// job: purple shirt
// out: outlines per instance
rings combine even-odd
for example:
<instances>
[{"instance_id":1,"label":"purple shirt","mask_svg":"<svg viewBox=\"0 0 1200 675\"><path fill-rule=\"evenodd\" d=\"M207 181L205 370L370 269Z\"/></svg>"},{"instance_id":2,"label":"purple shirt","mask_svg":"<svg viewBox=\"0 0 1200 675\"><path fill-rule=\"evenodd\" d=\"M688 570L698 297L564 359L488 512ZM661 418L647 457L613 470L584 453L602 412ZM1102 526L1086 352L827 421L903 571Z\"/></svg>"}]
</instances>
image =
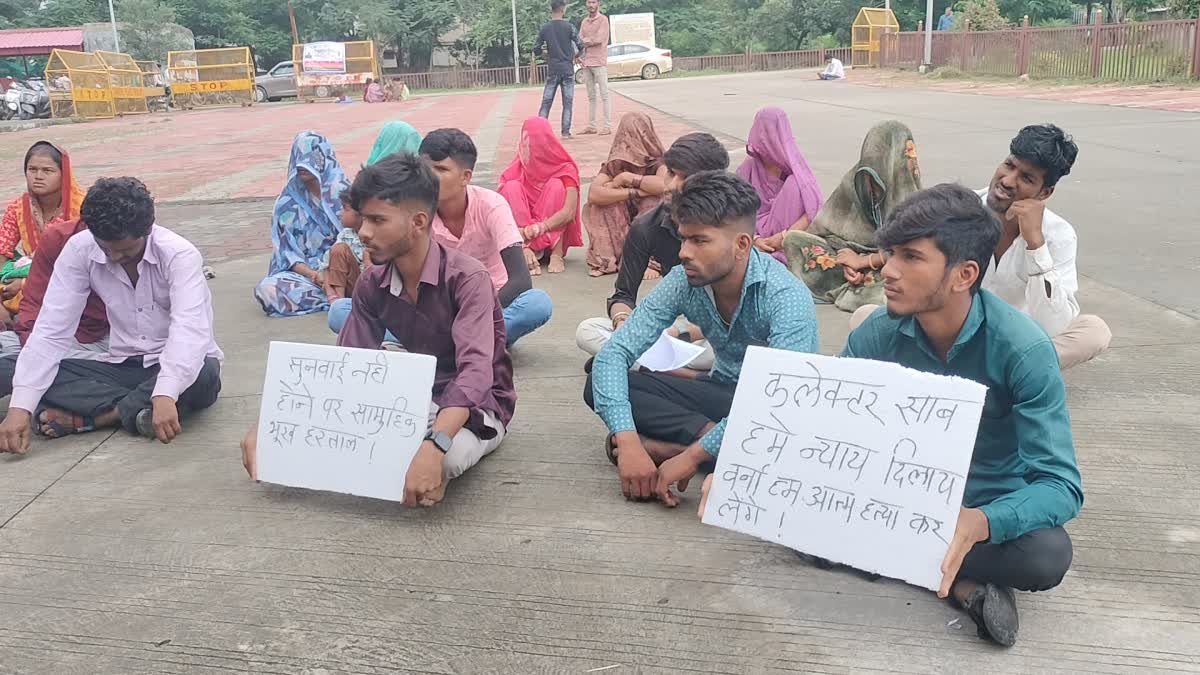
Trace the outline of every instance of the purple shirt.
<instances>
[{"instance_id":1,"label":"purple shirt","mask_svg":"<svg viewBox=\"0 0 1200 675\"><path fill-rule=\"evenodd\" d=\"M507 427L513 417L516 401L511 360L506 345L506 335L501 307L488 272L478 260L432 241L421 274L416 304L412 304L403 294L403 280L392 264L370 266L359 279L352 296L352 310L339 335L338 346L378 349L387 330L410 352L433 355L437 360L432 400L441 408L462 407L471 410L466 427L481 438L490 438L494 432L483 423L482 411L490 412Z\"/></svg>"},{"instance_id":2,"label":"purple shirt","mask_svg":"<svg viewBox=\"0 0 1200 675\"><path fill-rule=\"evenodd\" d=\"M16 365L10 406L33 412L58 373L59 364L70 346L89 295L94 291L106 307L110 329L110 352L96 359L116 364L134 356L143 356L145 366L161 365L152 396L166 395L174 399L195 382L206 357L224 358L214 339L212 299L202 268L202 255L189 241L167 229L154 224L147 239L144 255L137 267L139 278L135 287L123 267L110 263L90 231L81 231L68 240L56 262L37 321Z\"/></svg>"}]
</instances>

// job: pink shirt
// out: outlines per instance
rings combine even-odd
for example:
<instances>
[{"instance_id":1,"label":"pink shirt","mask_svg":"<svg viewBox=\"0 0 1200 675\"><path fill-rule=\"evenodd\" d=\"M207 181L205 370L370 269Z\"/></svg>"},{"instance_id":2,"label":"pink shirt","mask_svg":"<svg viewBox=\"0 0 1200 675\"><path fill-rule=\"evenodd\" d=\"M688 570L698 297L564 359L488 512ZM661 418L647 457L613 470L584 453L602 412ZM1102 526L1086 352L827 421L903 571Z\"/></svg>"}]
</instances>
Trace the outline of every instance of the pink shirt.
<instances>
[{"instance_id":1,"label":"pink shirt","mask_svg":"<svg viewBox=\"0 0 1200 675\"><path fill-rule=\"evenodd\" d=\"M520 245L523 241L508 203L499 193L469 184L467 188L467 203L464 228L461 237L455 237L446 227L439 216L434 216L432 229L435 239L445 247L457 250L474 258L485 266L497 291L508 283L508 274L500 255L500 251L514 245Z\"/></svg>"},{"instance_id":2,"label":"pink shirt","mask_svg":"<svg viewBox=\"0 0 1200 675\"><path fill-rule=\"evenodd\" d=\"M586 17L580 23L580 36L585 45L585 49L582 59L582 65L586 67L595 67L606 66L609 40L610 36L610 26L608 17L602 14L597 14L596 18ZM600 42L599 46L592 46L593 42Z\"/></svg>"},{"instance_id":3,"label":"pink shirt","mask_svg":"<svg viewBox=\"0 0 1200 675\"><path fill-rule=\"evenodd\" d=\"M134 356L144 356L145 366L161 365L152 396L164 395L175 399L195 381L206 357L224 358L214 339L212 297L202 270L202 255L189 241L167 229L154 224L147 240L144 256L137 266L139 280L134 287L122 266L109 263L90 231L83 231L70 238L57 259L34 330L17 360L10 406L33 412L53 381L75 333L88 296L94 291L106 305L110 330L110 352L97 359L115 364Z\"/></svg>"}]
</instances>

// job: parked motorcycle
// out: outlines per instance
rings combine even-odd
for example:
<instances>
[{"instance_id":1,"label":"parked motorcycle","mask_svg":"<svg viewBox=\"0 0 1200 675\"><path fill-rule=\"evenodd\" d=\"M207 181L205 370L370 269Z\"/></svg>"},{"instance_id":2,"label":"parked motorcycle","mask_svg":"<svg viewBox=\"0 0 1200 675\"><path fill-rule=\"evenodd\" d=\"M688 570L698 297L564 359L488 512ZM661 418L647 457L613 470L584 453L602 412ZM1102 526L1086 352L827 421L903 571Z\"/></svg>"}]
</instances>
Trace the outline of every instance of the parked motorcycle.
<instances>
[{"instance_id":1,"label":"parked motorcycle","mask_svg":"<svg viewBox=\"0 0 1200 675\"><path fill-rule=\"evenodd\" d=\"M19 119L24 120L49 118L51 116L49 94L45 82L41 80L17 80L4 94L4 102L0 115L4 120Z\"/></svg>"}]
</instances>

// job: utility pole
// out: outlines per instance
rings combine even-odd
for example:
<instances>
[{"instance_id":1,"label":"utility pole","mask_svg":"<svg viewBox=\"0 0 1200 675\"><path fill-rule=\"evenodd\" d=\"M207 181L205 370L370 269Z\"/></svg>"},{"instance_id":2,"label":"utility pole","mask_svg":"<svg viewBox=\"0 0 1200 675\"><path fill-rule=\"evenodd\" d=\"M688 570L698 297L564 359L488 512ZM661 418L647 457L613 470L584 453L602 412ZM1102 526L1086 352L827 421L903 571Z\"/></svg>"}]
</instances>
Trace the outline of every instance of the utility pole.
<instances>
[{"instance_id":1,"label":"utility pole","mask_svg":"<svg viewBox=\"0 0 1200 675\"><path fill-rule=\"evenodd\" d=\"M108 0L108 6L110 14L110 21L114 42L114 52L120 52L120 46L117 25L115 19L115 12L112 0Z\"/></svg>"},{"instance_id":2,"label":"utility pole","mask_svg":"<svg viewBox=\"0 0 1200 675\"><path fill-rule=\"evenodd\" d=\"M287 4L288 12L293 39L293 44L300 44L300 42L294 10L291 0L288 0Z\"/></svg>"},{"instance_id":3,"label":"utility pole","mask_svg":"<svg viewBox=\"0 0 1200 675\"><path fill-rule=\"evenodd\" d=\"M927 67L932 65L932 42L934 7L933 0L927 0L925 25L923 65Z\"/></svg>"},{"instance_id":4,"label":"utility pole","mask_svg":"<svg viewBox=\"0 0 1200 675\"><path fill-rule=\"evenodd\" d=\"M521 80L520 74L519 55L519 48L517 26L516 0L510 0L511 8L512 31L514 66L514 84L520 84Z\"/></svg>"}]
</instances>

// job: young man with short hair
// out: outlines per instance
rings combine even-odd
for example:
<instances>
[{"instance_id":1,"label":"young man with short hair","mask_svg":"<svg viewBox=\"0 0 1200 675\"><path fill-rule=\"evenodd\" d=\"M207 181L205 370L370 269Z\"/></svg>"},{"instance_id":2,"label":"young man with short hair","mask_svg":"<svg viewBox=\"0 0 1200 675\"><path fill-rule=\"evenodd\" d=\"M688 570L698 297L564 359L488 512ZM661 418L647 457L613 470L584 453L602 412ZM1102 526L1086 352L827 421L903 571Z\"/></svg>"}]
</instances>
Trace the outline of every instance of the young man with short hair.
<instances>
[{"instance_id":1,"label":"young man with short hair","mask_svg":"<svg viewBox=\"0 0 1200 675\"><path fill-rule=\"evenodd\" d=\"M676 484L681 492L700 466L718 454L745 351L752 344L809 353L817 350L817 327L811 293L787 268L753 246L758 199L753 187L738 177L719 170L692 174L672 199L672 213L680 234L679 266L672 270L640 305L596 357L585 387L584 400L605 422L610 432L605 448L617 467L624 495L633 499L658 498L670 507L679 503L671 489ZM659 373L630 372L631 366L681 314L705 332L717 357L712 371L691 379Z\"/></svg>"},{"instance_id":2,"label":"young man with short hair","mask_svg":"<svg viewBox=\"0 0 1200 675\"><path fill-rule=\"evenodd\" d=\"M564 19L566 0L551 0L551 20L542 25L535 42L534 55L541 56L545 50L547 65L547 73L539 116L548 119L554 101L556 90L562 89L562 112L561 135L564 140L571 138L574 87L575 83L573 66L578 52L582 52L586 48L575 27Z\"/></svg>"},{"instance_id":3,"label":"young man with short hair","mask_svg":"<svg viewBox=\"0 0 1200 675\"><path fill-rule=\"evenodd\" d=\"M941 569L944 575L938 597L949 597L976 621L980 634L1007 646L1014 643L1019 628L1013 589L1040 591L1058 586L1070 565L1073 547L1063 525L1078 514L1083 497L1063 383L1054 344L1034 321L986 289L985 271L1001 235L995 218L969 189L947 183L915 194L898 207L877 235L878 245L890 254L882 272L888 307L877 310L849 336L843 356L887 361L922 371L967 378L988 387L957 527Z\"/></svg>"},{"instance_id":4,"label":"young man with short hair","mask_svg":"<svg viewBox=\"0 0 1200 675\"><path fill-rule=\"evenodd\" d=\"M826 69L818 74L819 79L824 80L840 80L845 79L845 75L844 66L842 62L831 54L827 54L825 58L827 65Z\"/></svg>"},{"instance_id":5,"label":"young man with short hair","mask_svg":"<svg viewBox=\"0 0 1200 675\"><path fill-rule=\"evenodd\" d=\"M577 327L576 339L579 347L593 356L601 350L616 329L629 318L637 304L638 293L651 257L657 261L665 274L678 265L681 237L671 212L670 195L678 190L689 176L706 171L723 171L729 167L729 154L712 134L698 132L680 136L666 152L663 159L668 171L666 200L634 221L623 245L622 256L612 295L607 302L607 317L588 318ZM713 354L710 347L688 366L705 372L713 366ZM669 331L672 335L690 341L704 339L696 327L686 327L681 331L673 327Z\"/></svg>"},{"instance_id":6,"label":"young man with short hair","mask_svg":"<svg viewBox=\"0 0 1200 675\"><path fill-rule=\"evenodd\" d=\"M487 268L502 306L509 345L548 322L552 315L553 303L545 291L533 288L523 249L523 240L508 203L500 193L471 184L477 157L476 147L469 135L459 129L447 128L430 132L421 143L420 154L431 166L440 183L438 208L432 223L433 237L443 245L474 257Z\"/></svg>"},{"instance_id":7,"label":"young man with short hair","mask_svg":"<svg viewBox=\"0 0 1200 675\"><path fill-rule=\"evenodd\" d=\"M580 58L580 73L587 90L589 105L589 123L582 134L597 134L597 88L603 105L603 124L599 129L599 135L611 135L611 121L612 115L608 84L607 58L610 35L610 25L608 17L600 12L600 0L586 0L587 16L581 22L579 29L580 36L585 48Z\"/></svg>"},{"instance_id":8,"label":"young man with short hair","mask_svg":"<svg viewBox=\"0 0 1200 675\"><path fill-rule=\"evenodd\" d=\"M221 388L220 372L223 355L214 340L212 302L199 251L187 240L155 223L154 201L144 184L135 178L100 178L89 190L81 208L81 219L89 229L70 237L57 260L34 328L17 361L8 415L0 425L0 451L23 453L28 449L31 420L43 435L54 437L114 426L167 443L182 432L180 415L212 406ZM109 353L97 361L66 358L87 302L93 291L105 305L111 330Z\"/></svg>"},{"instance_id":9,"label":"young man with short hair","mask_svg":"<svg viewBox=\"0 0 1200 675\"><path fill-rule=\"evenodd\" d=\"M487 269L472 257L438 243L430 232L439 202L439 181L426 162L408 153L398 153L360 171L350 189L352 205L363 221L358 235L372 263L360 279L352 299L353 307L338 337L338 346L378 350L386 337L408 352L431 355L437 359L429 429L405 477L404 504L430 506L443 500L447 484L497 448L503 440L515 409L516 397L512 377L512 365L505 343L504 320ZM244 465L252 478L256 478L256 429L251 429L242 443Z\"/></svg>"}]
</instances>

